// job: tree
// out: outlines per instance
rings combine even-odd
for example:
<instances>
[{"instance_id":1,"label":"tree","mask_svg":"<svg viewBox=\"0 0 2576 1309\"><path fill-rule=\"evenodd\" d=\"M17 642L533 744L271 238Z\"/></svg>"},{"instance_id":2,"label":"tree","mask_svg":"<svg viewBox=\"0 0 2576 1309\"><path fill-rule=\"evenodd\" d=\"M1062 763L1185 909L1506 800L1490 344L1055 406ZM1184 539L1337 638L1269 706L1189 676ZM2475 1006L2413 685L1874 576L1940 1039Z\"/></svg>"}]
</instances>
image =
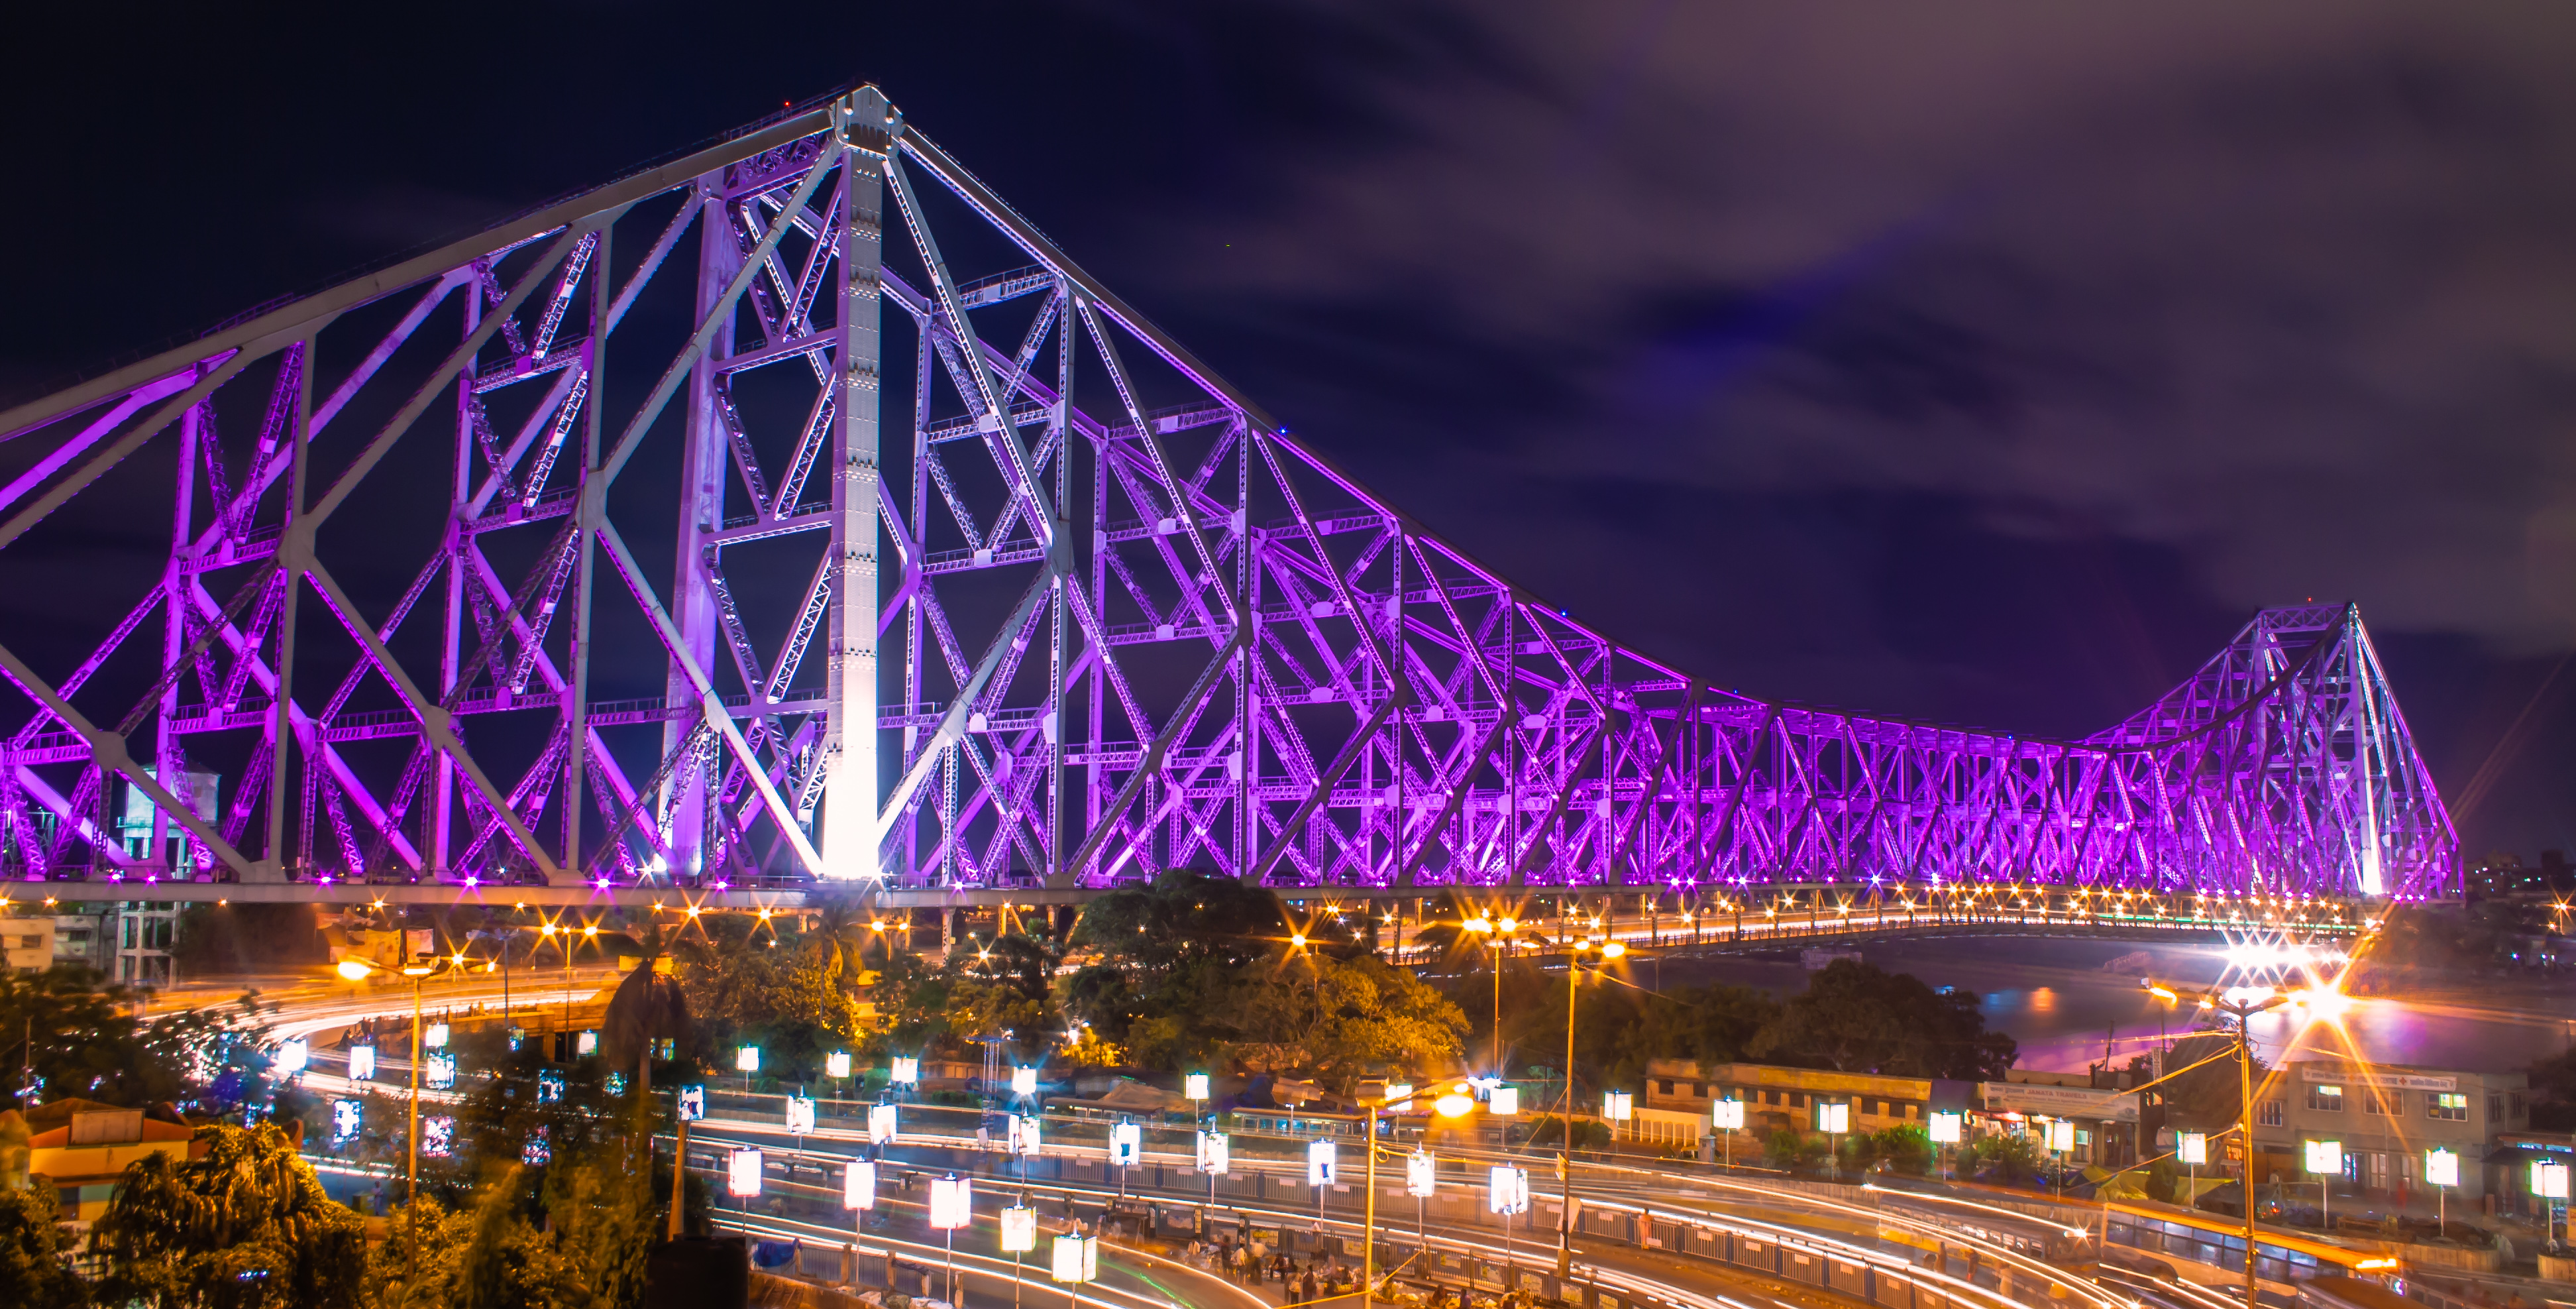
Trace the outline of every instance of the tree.
<instances>
[{"instance_id":1,"label":"tree","mask_svg":"<svg viewBox=\"0 0 2576 1309\"><path fill-rule=\"evenodd\" d=\"M327 1197L284 1133L264 1124L258 1128L198 1127L191 1144L204 1154L180 1162L156 1152L130 1166L95 1233L109 1270L99 1289L103 1300L113 1303L141 1300L163 1309L341 1309L355 1306L364 1259L363 1227L355 1213Z\"/></svg>"},{"instance_id":2,"label":"tree","mask_svg":"<svg viewBox=\"0 0 2576 1309\"><path fill-rule=\"evenodd\" d=\"M1052 992L1054 972L1062 954L1050 942L1022 933L1005 933L987 945L970 949L961 943L947 960L947 1027L954 1036L969 1037L1011 1033L1023 1056L1035 1056L1050 1045L1059 1025Z\"/></svg>"},{"instance_id":3,"label":"tree","mask_svg":"<svg viewBox=\"0 0 2576 1309\"><path fill-rule=\"evenodd\" d=\"M2241 1073L2235 1053L2234 1035L2203 1033L2176 1040L2164 1059L2169 1080L2154 1090L2165 1098L2169 1122L2178 1127L2209 1132L2227 1131L2240 1123L2242 1114ZM2259 1090L2267 1074L2267 1065L2257 1057L2253 1066L2253 1078Z\"/></svg>"},{"instance_id":4,"label":"tree","mask_svg":"<svg viewBox=\"0 0 2576 1309\"><path fill-rule=\"evenodd\" d=\"M1748 1052L1759 1058L1853 1072L1966 1080L2000 1080L2012 1065L2017 1043L2005 1033L1987 1031L1974 993L1952 989L1936 990L1909 974L1889 974L1873 966L1843 958L1812 975L1807 990L1791 999L1748 1043Z\"/></svg>"},{"instance_id":5,"label":"tree","mask_svg":"<svg viewBox=\"0 0 2576 1309\"><path fill-rule=\"evenodd\" d=\"M202 1101L212 1108L229 1108L264 1096L272 1050L263 1018L270 1009L249 992L229 1007L181 1010L144 1024L134 1016L137 996L94 970L76 965L58 965L38 973L0 972L0 1043L32 1042L27 1060L46 1099L73 1096L121 1105ZM0 1084L20 1090L21 1061L0 1060Z\"/></svg>"},{"instance_id":6,"label":"tree","mask_svg":"<svg viewBox=\"0 0 2576 1309\"><path fill-rule=\"evenodd\" d=\"M662 964L670 943L657 922L638 940L643 957L614 990L605 1014L603 1038L607 1062L615 1068L635 1067L635 1091L640 1097L649 1094L655 1048L661 1040L686 1041L694 1034L684 987Z\"/></svg>"},{"instance_id":7,"label":"tree","mask_svg":"<svg viewBox=\"0 0 2576 1309\"><path fill-rule=\"evenodd\" d=\"M425 1194L393 1212L387 1223L385 1239L369 1249L361 1278L360 1309L449 1309L458 1257L473 1234L473 1214L450 1211Z\"/></svg>"},{"instance_id":8,"label":"tree","mask_svg":"<svg viewBox=\"0 0 2576 1309\"><path fill-rule=\"evenodd\" d=\"M50 1180L38 1178L36 1185L17 1190L0 1190L0 1303L19 1309L84 1309L90 1302L87 1284L73 1271L68 1263L71 1251Z\"/></svg>"}]
</instances>

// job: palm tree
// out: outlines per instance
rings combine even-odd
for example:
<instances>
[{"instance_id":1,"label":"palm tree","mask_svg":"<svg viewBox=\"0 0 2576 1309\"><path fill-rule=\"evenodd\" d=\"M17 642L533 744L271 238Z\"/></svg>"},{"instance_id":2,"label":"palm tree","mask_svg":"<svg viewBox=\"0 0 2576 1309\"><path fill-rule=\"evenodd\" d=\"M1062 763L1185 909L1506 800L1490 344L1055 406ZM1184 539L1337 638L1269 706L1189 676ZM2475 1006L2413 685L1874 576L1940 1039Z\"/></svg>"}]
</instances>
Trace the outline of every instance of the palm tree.
<instances>
[{"instance_id":1,"label":"palm tree","mask_svg":"<svg viewBox=\"0 0 2576 1309\"><path fill-rule=\"evenodd\" d=\"M825 977L832 982L855 981L855 975L864 970L863 958L869 927L855 900L833 896L820 902L810 937L822 953Z\"/></svg>"},{"instance_id":2,"label":"palm tree","mask_svg":"<svg viewBox=\"0 0 2576 1309\"><path fill-rule=\"evenodd\" d=\"M661 1039L684 1040L691 1032L691 1021L685 995L676 977L663 968L672 944L657 921L636 938L643 958L613 992L604 1023L605 1055L611 1067L623 1067L631 1061L636 1068L636 1090L639 1097L650 1092L650 1068L655 1047Z\"/></svg>"}]
</instances>

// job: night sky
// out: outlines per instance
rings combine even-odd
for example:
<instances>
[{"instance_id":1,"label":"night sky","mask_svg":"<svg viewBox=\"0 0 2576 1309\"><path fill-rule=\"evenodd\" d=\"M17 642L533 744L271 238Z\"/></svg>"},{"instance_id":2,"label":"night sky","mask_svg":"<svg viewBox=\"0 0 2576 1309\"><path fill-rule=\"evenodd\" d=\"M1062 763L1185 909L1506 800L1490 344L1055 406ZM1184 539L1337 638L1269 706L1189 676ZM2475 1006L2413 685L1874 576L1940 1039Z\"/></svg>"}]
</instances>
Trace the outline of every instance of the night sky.
<instances>
[{"instance_id":1,"label":"night sky","mask_svg":"<svg viewBox=\"0 0 2576 1309\"><path fill-rule=\"evenodd\" d=\"M2103 727L2167 689L2264 604L2358 600L2471 854L2576 846L2576 676L2576 205L2576 14L2537 6L2219 5L1520 3L665 6L524 0L507 5L268 6L246 23L207 7L49 6L16 24L0 103L10 180L0 398L11 403L400 250L443 239L844 84L869 79L1088 267L1386 497L1539 594L1641 650L1748 693L2062 737ZM59 597L0 593L0 630L23 629Z\"/></svg>"}]
</instances>

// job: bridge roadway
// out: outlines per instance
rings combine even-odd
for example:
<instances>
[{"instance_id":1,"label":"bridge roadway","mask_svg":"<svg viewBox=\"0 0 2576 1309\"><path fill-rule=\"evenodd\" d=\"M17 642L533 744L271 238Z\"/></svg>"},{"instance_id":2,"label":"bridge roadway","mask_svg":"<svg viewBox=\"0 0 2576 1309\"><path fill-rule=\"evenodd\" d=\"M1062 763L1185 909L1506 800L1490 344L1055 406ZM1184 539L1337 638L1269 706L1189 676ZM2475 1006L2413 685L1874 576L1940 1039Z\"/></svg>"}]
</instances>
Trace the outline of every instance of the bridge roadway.
<instances>
[{"instance_id":1,"label":"bridge roadway","mask_svg":"<svg viewBox=\"0 0 2576 1309\"><path fill-rule=\"evenodd\" d=\"M2290 934L2308 938L2358 936L2373 924L2388 902L2356 897L2227 897L2177 893L2159 895L2044 887L1997 886L1930 892L1914 887L1874 888L1826 884L1774 886L1713 898L1698 908L1662 913L1659 895L1622 890L1552 896L1556 911L1542 920L1536 907L1524 938L1530 953L1545 954L1551 925L1559 939L1576 930L1639 947L1705 952L1776 948L1791 942L1830 940L1853 943L1906 936L1970 934L2072 936L2145 940L2188 934ZM317 902L351 905L604 912L608 909L791 913L815 907L807 889L616 888L399 884L55 882L0 888L0 908L39 896L43 905L90 902ZM991 893L875 892L860 903L912 939L924 932L917 915L930 910L941 944L962 934L962 916L986 907L1030 911L1066 901L1059 892L1021 902L974 899ZM1392 932L1375 934L1398 962L1416 952L1407 934L1423 930L1427 907L1419 898L1409 907L1375 915ZM1362 911L1355 892L1287 901L1293 911L1313 916ZM1504 903L1537 904L1540 892L1484 891Z\"/></svg>"}]
</instances>

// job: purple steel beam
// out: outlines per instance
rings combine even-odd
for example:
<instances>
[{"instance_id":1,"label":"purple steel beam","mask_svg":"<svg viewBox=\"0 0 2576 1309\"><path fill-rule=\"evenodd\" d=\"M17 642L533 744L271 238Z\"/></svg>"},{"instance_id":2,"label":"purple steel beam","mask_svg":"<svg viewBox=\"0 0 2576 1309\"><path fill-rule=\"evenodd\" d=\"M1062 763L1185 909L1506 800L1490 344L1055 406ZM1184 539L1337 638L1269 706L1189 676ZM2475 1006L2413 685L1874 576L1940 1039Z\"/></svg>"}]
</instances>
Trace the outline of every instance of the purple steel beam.
<instances>
[{"instance_id":1,"label":"purple steel beam","mask_svg":"<svg viewBox=\"0 0 2576 1309\"><path fill-rule=\"evenodd\" d=\"M383 853L433 879L487 879L509 858L607 881L714 882L741 870L906 887L1105 886L1184 866L1291 888L1469 886L1703 892L1758 883L2023 881L2134 890L2433 895L2457 886L2457 840L2355 609L2266 609L2181 687L2122 723L2076 742L1935 727L1745 698L1636 654L1527 594L1376 498L1084 270L867 87L0 416L0 432L39 447L0 493L0 580L17 537L73 513L91 480L173 424L187 457L171 487L172 549L158 580L106 631L46 634L88 655L56 687L0 649L27 702L0 718L0 871L164 875L162 848L116 849L97 812L124 787L155 794L197 865L231 877L356 877ZM156 764L247 757L231 809L155 785L111 731L132 691L93 683L159 605L163 662L194 661L135 719ZM631 604L667 671L659 699L588 701L593 613ZM607 507L621 475L681 487L682 537L667 591L645 576ZM456 395L452 485L386 486L378 462L440 396ZM307 708L291 598L307 581L363 655ZM443 569L445 613L435 680L414 681L389 644ZM238 621L217 605L208 575L278 562L279 590ZM461 725L500 713L550 718L541 749L476 749ZM409 538L339 509L427 497L446 528ZM343 589L358 553L417 579L396 604ZM619 332L645 299L696 328L676 347ZM531 527L570 516L518 594L490 561L526 557ZM885 356L913 361L912 417L878 414ZM612 351L652 387L614 410L598 383ZM684 445L677 469L638 457L671 408ZM393 419L359 434L333 423L364 392ZM402 348L436 319L462 341L433 360ZM620 284L607 281L620 227L647 252ZM343 750L362 740L411 741L409 765ZM966 268L953 253L999 249L1029 266ZM596 547L625 585L591 586ZM785 569L788 586L749 587L753 567ZM696 262L670 268L694 226ZM264 788L270 831L247 818Z\"/></svg>"}]
</instances>

